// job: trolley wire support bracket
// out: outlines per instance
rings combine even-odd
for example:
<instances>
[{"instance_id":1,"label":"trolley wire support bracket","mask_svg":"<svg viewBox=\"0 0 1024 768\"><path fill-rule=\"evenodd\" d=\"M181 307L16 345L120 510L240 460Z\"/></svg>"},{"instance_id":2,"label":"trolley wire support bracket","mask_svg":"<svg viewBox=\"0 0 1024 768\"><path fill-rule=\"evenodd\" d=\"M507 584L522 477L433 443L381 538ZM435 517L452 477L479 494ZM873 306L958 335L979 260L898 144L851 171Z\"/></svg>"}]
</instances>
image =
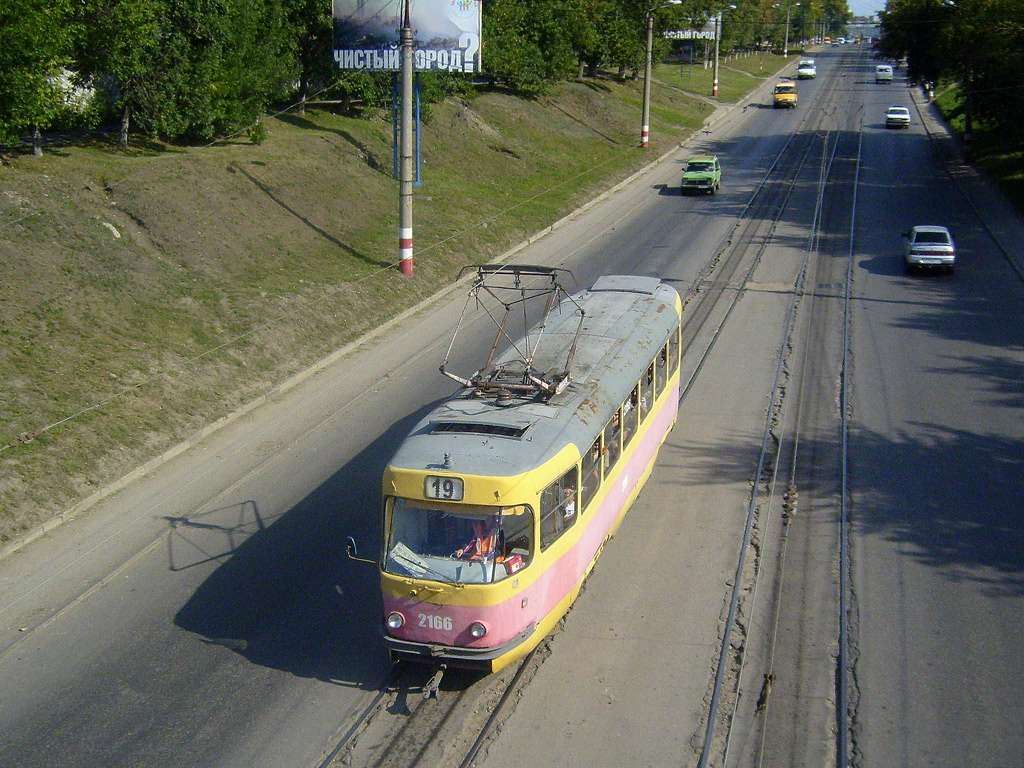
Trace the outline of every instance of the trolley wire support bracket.
<instances>
[{"instance_id":1,"label":"trolley wire support bracket","mask_svg":"<svg viewBox=\"0 0 1024 768\"><path fill-rule=\"evenodd\" d=\"M446 664L441 664L433 675L424 686L422 693L423 699L438 698L440 682L446 669Z\"/></svg>"},{"instance_id":2,"label":"trolley wire support bracket","mask_svg":"<svg viewBox=\"0 0 1024 768\"><path fill-rule=\"evenodd\" d=\"M439 370L444 375L466 387L475 389L478 395L497 394L507 397L513 395L548 398L562 392L571 381L571 368L586 313L559 282L559 273L565 273L576 283L574 273L563 268L534 265L487 265L464 266L459 277L475 270L477 274L471 285L467 300ZM486 361L471 377L461 376L446 369L458 335L471 305L485 312L498 329ZM555 368L542 373L534 369L533 364L551 312L560 306L563 299L570 301L579 315L579 323L563 369ZM496 366L493 361L503 338L514 350L519 359ZM531 330L528 320L527 303L544 300L543 320ZM512 312L522 308L523 332L519 339L513 338L508 329Z\"/></svg>"}]
</instances>

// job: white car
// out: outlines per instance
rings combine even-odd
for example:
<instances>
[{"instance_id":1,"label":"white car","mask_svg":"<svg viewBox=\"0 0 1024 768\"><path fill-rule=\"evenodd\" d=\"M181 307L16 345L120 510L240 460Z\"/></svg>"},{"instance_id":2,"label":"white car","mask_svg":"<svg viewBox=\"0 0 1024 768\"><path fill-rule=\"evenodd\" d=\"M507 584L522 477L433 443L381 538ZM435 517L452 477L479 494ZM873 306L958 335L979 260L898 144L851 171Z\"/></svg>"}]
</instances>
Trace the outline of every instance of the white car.
<instances>
[{"instance_id":1,"label":"white car","mask_svg":"<svg viewBox=\"0 0 1024 768\"><path fill-rule=\"evenodd\" d=\"M902 234L906 241L904 253L905 265L908 273L920 268L934 268L952 272L955 266L956 250L952 236L946 227L933 225L919 225Z\"/></svg>"},{"instance_id":2,"label":"white car","mask_svg":"<svg viewBox=\"0 0 1024 768\"><path fill-rule=\"evenodd\" d=\"M798 62L797 75L798 79L812 79L816 77L816 66L814 60L810 59L805 59Z\"/></svg>"},{"instance_id":3,"label":"white car","mask_svg":"<svg viewBox=\"0 0 1024 768\"><path fill-rule=\"evenodd\" d=\"M909 128L911 119L909 109L901 106L892 106L887 110L885 123L887 128Z\"/></svg>"}]
</instances>

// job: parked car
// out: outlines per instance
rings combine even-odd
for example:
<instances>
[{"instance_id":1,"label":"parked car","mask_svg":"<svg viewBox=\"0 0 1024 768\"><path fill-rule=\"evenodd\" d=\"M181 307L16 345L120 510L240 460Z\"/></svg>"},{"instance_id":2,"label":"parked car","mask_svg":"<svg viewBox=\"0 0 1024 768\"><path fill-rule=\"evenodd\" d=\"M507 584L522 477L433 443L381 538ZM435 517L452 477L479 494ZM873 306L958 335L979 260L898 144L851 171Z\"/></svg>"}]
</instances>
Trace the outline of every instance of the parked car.
<instances>
[{"instance_id":1,"label":"parked car","mask_svg":"<svg viewBox=\"0 0 1024 768\"><path fill-rule=\"evenodd\" d=\"M812 79L816 77L816 66L813 59L805 59L798 62L797 75L798 79Z\"/></svg>"},{"instance_id":2,"label":"parked car","mask_svg":"<svg viewBox=\"0 0 1024 768\"><path fill-rule=\"evenodd\" d=\"M956 250L952 236L946 227L934 225L918 225L903 233L905 240L904 258L906 270L910 272L920 268L934 268L952 272L955 266Z\"/></svg>"},{"instance_id":3,"label":"parked car","mask_svg":"<svg viewBox=\"0 0 1024 768\"><path fill-rule=\"evenodd\" d=\"M718 157L713 155L697 155L689 158L683 171L681 182L681 192L685 194L692 191L703 191L709 194L713 194L720 188L722 171L720 162Z\"/></svg>"},{"instance_id":4,"label":"parked car","mask_svg":"<svg viewBox=\"0 0 1024 768\"><path fill-rule=\"evenodd\" d=\"M901 106L892 106L887 110L885 123L887 128L909 128L911 119L909 109Z\"/></svg>"}]
</instances>

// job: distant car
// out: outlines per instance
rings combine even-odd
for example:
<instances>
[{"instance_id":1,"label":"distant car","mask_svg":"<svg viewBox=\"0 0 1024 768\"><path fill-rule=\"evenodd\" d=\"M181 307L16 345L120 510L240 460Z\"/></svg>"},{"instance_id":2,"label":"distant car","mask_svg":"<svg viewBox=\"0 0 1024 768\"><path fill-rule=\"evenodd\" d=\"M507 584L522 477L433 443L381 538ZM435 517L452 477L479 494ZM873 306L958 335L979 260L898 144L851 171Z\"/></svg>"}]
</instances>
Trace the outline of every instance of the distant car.
<instances>
[{"instance_id":1,"label":"distant car","mask_svg":"<svg viewBox=\"0 0 1024 768\"><path fill-rule=\"evenodd\" d=\"M812 79L816 77L816 66L814 60L810 59L805 59L798 62L797 75L798 79Z\"/></svg>"},{"instance_id":2,"label":"distant car","mask_svg":"<svg viewBox=\"0 0 1024 768\"><path fill-rule=\"evenodd\" d=\"M720 188L722 171L720 162L718 157L713 155L697 155L689 158L683 171L681 182L681 190L684 194L693 191L702 191L712 195Z\"/></svg>"},{"instance_id":3,"label":"distant car","mask_svg":"<svg viewBox=\"0 0 1024 768\"><path fill-rule=\"evenodd\" d=\"M910 113L908 108L900 106L892 106L887 110L885 123L887 128L909 128L910 122Z\"/></svg>"},{"instance_id":4,"label":"distant car","mask_svg":"<svg viewBox=\"0 0 1024 768\"><path fill-rule=\"evenodd\" d=\"M956 258L956 248L952 237L947 227L932 225L917 225L902 234L906 241L904 253L905 266L908 273L920 268L942 269L949 272L953 271Z\"/></svg>"},{"instance_id":5,"label":"distant car","mask_svg":"<svg viewBox=\"0 0 1024 768\"><path fill-rule=\"evenodd\" d=\"M880 64L876 66L876 75L875 73L876 83L893 82L893 70L892 66L885 64Z\"/></svg>"}]
</instances>

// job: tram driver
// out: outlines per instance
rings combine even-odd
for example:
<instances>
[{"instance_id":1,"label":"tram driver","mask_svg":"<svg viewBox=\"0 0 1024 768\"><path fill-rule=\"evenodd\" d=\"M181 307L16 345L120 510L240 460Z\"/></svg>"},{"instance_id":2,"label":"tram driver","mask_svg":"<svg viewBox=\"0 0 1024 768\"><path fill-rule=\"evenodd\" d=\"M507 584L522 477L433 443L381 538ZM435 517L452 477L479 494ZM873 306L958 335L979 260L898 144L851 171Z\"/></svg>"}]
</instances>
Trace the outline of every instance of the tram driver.
<instances>
[{"instance_id":1,"label":"tram driver","mask_svg":"<svg viewBox=\"0 0 1024 768\"><path fill-rule=\"evenodd\" d=\"M456 558L471 560L489 560L494 559L497 552L498 540L497 521L493 518L475 519L471 521L472 536L468 543L454 552Z\"/></svg>"}]
</instances>

